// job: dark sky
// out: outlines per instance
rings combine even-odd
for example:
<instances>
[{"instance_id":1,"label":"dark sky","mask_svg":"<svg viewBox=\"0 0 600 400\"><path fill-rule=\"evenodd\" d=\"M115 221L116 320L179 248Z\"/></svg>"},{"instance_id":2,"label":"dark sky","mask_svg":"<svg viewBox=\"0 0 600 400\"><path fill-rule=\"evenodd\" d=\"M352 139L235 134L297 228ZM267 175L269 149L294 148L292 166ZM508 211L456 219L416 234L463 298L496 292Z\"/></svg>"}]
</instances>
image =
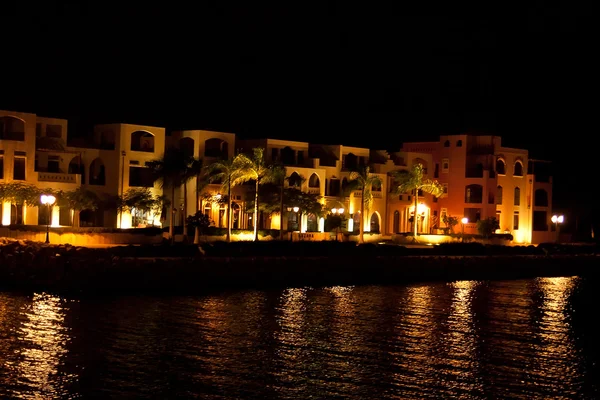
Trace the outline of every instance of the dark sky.
<instances>
[{"instance_id":1,"label":"dark sky","mask_svg":"<svg viewBox=\"0 0 600 400\"><path fill-rule=\"evenodd\" d=\"M127 6L105 2L56 6L52 1L36 7L25 1L3 6L0 29L3 44L0 67L8 78L0 90L0 107L70 118L70 133L84 132L89 122L126 122L161 125L173 128L229 130L247 137L273 137L394 149L403 141L432 139L441 133L456 133L469 129L502 135L507 146L528 147L533 157L552 159L564 176L556 186L564 193L587 180L593 146L581 145L572 139L591 133L590 71L597 45L592 45L591 3L524 1L512 6L502 2L459 3L406 2L398 1L366 3L322 1L312 8L302 2L283 2L279 5L262 6L252 2L189 2L190 6L171 6L163 2L133 2Z\"/></svg>"}]
</instances>

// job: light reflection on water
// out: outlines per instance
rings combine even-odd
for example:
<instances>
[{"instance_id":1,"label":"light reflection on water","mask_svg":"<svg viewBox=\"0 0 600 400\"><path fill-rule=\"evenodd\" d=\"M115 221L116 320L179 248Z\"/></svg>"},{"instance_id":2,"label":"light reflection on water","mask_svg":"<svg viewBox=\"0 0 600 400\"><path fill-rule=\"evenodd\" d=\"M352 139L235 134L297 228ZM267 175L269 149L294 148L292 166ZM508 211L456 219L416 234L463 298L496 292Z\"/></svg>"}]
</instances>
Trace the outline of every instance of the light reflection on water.
<instances>
[{"instance_id":1,"label":"light reflection on water","mask_svg":"<svg viewBox=\"0 0 600 400\"><path fill-rule=\"evenodd\" d=\"M251 291L201 297L129 297L68 300L45 294L29 296L0 293L0 398L72 398L85 397L118 398L264 398L287 399L309 398L384 399L467 398L564 399L597 398L597 349L589 321L594 319L593 284L578 278L542 278L533 280L494 282L469 281L399 287L342 287L289 289L277 292Z\"/></svg>"}]
</instances>

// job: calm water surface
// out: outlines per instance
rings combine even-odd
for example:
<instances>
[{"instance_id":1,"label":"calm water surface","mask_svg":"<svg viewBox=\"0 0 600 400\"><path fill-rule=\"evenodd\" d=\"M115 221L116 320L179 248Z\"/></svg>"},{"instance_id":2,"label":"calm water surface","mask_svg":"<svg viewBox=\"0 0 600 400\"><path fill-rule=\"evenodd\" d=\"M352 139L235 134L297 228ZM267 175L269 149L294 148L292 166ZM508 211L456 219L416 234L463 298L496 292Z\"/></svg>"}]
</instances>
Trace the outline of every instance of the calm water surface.
<instances>
[{"instance_id":1,"label":"calm water surface","mask_svg":"<svg viewBox=\"0 0 600 400\"><path fill-rule=\"evenodd\" d=\"M596 299L597 283L574 277L496 282L463 282L395 287L344 287L291 289L274 292L251 291L199 297L110 297L69 299L38 292L32 295L0 294L0 398L203 398L319 399L326 398L363 399L489 398L508 399L598 399L597 379L599 356L594 325L599 303Z\"/></svg>"}]
</instances>

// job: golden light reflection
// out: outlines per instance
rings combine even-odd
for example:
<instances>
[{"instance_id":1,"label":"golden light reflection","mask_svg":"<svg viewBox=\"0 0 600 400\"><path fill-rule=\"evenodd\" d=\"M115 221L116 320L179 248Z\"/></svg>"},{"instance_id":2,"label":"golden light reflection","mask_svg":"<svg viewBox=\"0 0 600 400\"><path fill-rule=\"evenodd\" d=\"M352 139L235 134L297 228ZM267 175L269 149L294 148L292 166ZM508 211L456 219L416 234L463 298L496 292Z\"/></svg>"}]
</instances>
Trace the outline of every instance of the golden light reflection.
<instances>
[{"instance_id":1,"label":"golden light reflection","mask_svg":"<svg viewBox=\"0 0 600 400\"><path fill-rule=\"evenodd\" d=\"M433 333L434 323L434 316L432 312L432 286L415 286L407 288L406 299L400 306L403 314L396 328L398 341L403 345L396 354L399 357L416 357L415 364L425 368L430 361L428 354L432 349L434 345L434 337Z\"/></svg>"},{"instance_id":2,"label":"golden light reflection","mask_svg":"<svg viewBox=\"0 0 600 400\"><path fill-rule=\"evenodd\" d=\"M539 278L538 283L543 294L544 300L541 308L542 314L540 324L542 328L541 333L541 338L547 347L547 351L559 354L567 354L573 345L568 336L570 329L565 318L565 310L567 306L568 297L575 286L578 278L574 277L551 277L549 278Z\"/></svg>"},{"instance_id":3,"label":"golden light reflection","mask_svg":"<svg viewBox=\"0 0 600 400\"><path fill-rule=\"evenodd\" d=\"M352 301L350 295L352 294L354 287L344 286L336 286L332 287L328 287L323 290L333 295L334 301L333 307L336 314L338 318L342 318L351 317L356 313L355 305Z\"/></svg>"},{"instance_id":4,"label":"golden light reflection","mask_svg":"<svg viewBox=\"0 0 600 400\"><path fill-rule=\"evenodd\" d=\"M280 328L275 336L276 340L281 344L287 347L286 352L279 352L279 355L286 359L295 359L301 355L303 344L306 344L306 337L304 333L306 307L307 293L307 289L301 288L291 288L286 290L282 293L281 300L281 306L279 307L280 315L277 321Z\"/></svg>"},{"instance_id":5,"label":"golden light reflection","mask_svg":"<svg viewBox=\"0 0 600 400\"><path fill-rule=\"evenodd\" d=\"M474 316L472 310L472 304L473 292L478 283L475 281L458 281L450 284L453 289L453 295L450 312L448 320L448 334L445 339L448 346L447 362L451 368L447 368L447 374L454 376L451 380L457 387L467 390L481 390L481 387L475 389L473 384L477 384L477 364L476 348L477 344L474 329Z\"/></svg>"},{"instance_id":6,"label":"golden light reflection","mask_svg":"<svg viewBox=\"0 0 600 400\"><path fill-rule=\"evenodd\" d=\"M24 381L42 398L52 398L60 393L58 385L62 386L77 379L77 375L67 375L61 374L59 382L56 378L61 360L68 352L67 345L70 338L64 323L64 309L60 298L47 294L34 294L32 301L24 312L26 320L20 328L19 336L21 341L20 353L15 366L19 379Z\"/></svg>"}]
</instances>

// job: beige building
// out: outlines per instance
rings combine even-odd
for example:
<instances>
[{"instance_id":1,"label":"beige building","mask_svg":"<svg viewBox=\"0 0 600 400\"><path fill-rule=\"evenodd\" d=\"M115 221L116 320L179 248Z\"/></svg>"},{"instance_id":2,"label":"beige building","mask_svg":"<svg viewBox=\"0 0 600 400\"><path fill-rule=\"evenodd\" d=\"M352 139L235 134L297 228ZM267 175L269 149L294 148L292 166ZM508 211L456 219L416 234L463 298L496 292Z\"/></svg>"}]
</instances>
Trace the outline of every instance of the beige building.
<instances>
[{"instance_id":1,"label":"beige building","mask_svg":"<svg viewBox=\"0 0 600 400\"><path fill-rule=\"evenodd\" d=\"M240 140L232 133L197 130L174 131L167 137L165 128L127 124L96 125L90 139L68 143L68 125L66 120L41 117L33 114L0 110L0 182L22 182L49 189L68 190L83 186L102 196L121 195L131 188L150 188L154 195L164 194L159 184L153 182L147 163L162 156L167 146L179 147L190 155L202 159L205 166L219 159L230 159L238 152L249 152L256 147L264 148L267 162L277 161L285 165L288 178L284 184L318 196L327 212L342 210L347 220L343 230L354 232L362 222L365 231L389 235L411 231L416 218L419 233L439 233L444 226L443 215L468 218L465 233L476 233L476 220L496 216L500 222L499 232L512 233L515 243L537 243L553 240L551 217L552 181L550 176L535 172L541 162L529 159L528 150L503 147L500 137L485 135L460 135L442 136L435 142L405 143L398 153L339 145L325 145L275 139ZM176 190L173 208L176 227L184 224L183 203L186 198L188 216L200 210L210 218L214 226L226 227L226 204L221 185L216 183L198 187L194 178L185 186ZM426 178L437 180L446 187L446 194L438 200L425 193L420 194L416 211L412 193L394 194L389 172L408 168L417 163L423 164ZM81 226L131 227L160 226L169 219L157 213L145 214L135 210L119 215L114 209L81 212ZM383 183L381 187L372 188L373 202L361 217L361 191L347 193L350 171L361 165L368 165ZM44 208L12 205L5 201L0 208L2 224L42 224L46 218ZM324 232L324 218L286 206L283 229L304 232ZM254 224L252 210L245 210L244 203L252 185L243 185L233 188L233 229L250 229ZM51 220L53 226L72 225L73 213L53 206ZM279 215L259 215L259 228L279 229Z\"/></svg>"}]
</instances>

